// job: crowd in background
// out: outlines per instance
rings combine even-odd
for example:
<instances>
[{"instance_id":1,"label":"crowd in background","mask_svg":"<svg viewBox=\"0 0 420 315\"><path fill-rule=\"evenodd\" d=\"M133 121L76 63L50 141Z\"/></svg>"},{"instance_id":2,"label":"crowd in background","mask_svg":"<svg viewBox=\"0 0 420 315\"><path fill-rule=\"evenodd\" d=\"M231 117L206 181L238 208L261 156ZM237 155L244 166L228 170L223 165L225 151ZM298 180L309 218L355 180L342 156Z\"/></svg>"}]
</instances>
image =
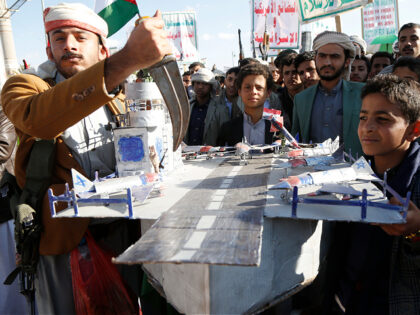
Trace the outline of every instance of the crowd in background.
<instances>
[{"instance_id":1,"label":"crowd in background","mask_svg":"<svg viewBox=\"0 0 420 315\"><path fill-rule=\"evenodd\" d=\"M190 100L192 112L187 136L185 142L189 145L223 145L218 139L223 123L235 118L244 111L244 104L238 93L239 86L236 82L236 78L240 70L245 66L252 63L260 63L267 67L274 83L273 87L268 91L268 96L264 103L264 107L281 110L285 126L289 131L293 130L293 117L294 99L297 94L318 83L320 79L319 74L320 70L316 65L316 51L309 51L298 53L294 50L288 49L281 51L275 59L269 62L253 58L246 58L239 61L238 67L230 68L224 73L214 67L212 71L199 62L190 63L189 70L183 73L183 80L187 95ZM348 81L365 83L369 79L373 78L380 73L393 73L400 77L413 79L419 82L420 61L418 55L417 40L405 36L400 38L393 45L393 54L386 51L378 51L373 54L366 55L367 46L364 40L358 36L349 36L355 48L355 54L350 63L343 72L342 78ZM415 28L415 24L410 24L408 29ZM403 25L402 31L407 30Z\"/></svg>"}]
</instances>

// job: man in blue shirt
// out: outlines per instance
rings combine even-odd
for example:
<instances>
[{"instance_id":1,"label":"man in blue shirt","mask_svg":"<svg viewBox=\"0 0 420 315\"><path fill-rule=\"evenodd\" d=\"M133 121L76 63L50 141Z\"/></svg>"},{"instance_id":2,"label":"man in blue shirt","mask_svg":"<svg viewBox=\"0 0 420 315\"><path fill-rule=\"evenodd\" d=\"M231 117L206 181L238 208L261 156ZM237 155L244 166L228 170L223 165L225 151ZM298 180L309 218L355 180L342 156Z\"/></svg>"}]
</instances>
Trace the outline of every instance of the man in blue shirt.
<instances>
[{"instance_id":1,"label":"man in blue shirt","mask_svg":"<svg viewBox=\"0 0 420 315\"><path fill-rule=\"evenodd\" d=\"M344 144L345 150L354 153L362 153L357 131L361 103L360 94L363 84L347 81L349 67L355 56L355 49L350 37L343 33L326 31L317 36L312 44L315 52L315 59L316 69L320 78L320 82L312 86L295 96L294 104L292 135L299 133L301 141L318 143L330 138L340 137L340 142Z\"/></svg>"}]
</instances>

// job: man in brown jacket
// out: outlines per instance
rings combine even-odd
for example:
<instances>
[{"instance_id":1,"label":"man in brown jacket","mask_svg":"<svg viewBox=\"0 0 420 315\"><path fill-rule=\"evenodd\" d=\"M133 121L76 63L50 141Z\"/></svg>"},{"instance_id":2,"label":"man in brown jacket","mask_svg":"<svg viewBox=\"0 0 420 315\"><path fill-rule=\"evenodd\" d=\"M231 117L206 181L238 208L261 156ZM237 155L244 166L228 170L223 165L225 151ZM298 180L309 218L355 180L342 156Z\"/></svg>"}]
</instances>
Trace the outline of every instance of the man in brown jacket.
<instances>
[{"instance_id":1,"label":"man in brown jacket","mask_svg":"<svg viewBox=\"0 0 420 315\"><path fill-rule=\"evenodd\" d=\"M159 11L155 16L144 21L133 30L125 46L118 52L110 57L106 46L107 24L91 10L82 4L70 3L47 8L44 12L45 29L50 43L46 49L49 61L41 65L36 73L18 75L11 78L5 83L1 96L4 111L15 127L20 142L16 155L15 176L20 187L24 187L26 166L32 145L36 139L56 139L56 154L51 187L56 195L64 192L64 183L71 183L71 167L91 178L96 170L101 176L114 172L115 163L113 151L112 134L106 126L112 121L113 116L123 111L122 95L117 88L131 73L154 64L171 52ZM39 263L36 295L38 314L51 313L60 314L74 313L68 253L79 244L90 223L90 219L51 219L46 195L43 204L43 230L39 250L42 255Z\"/></svg>"}]
</instances>

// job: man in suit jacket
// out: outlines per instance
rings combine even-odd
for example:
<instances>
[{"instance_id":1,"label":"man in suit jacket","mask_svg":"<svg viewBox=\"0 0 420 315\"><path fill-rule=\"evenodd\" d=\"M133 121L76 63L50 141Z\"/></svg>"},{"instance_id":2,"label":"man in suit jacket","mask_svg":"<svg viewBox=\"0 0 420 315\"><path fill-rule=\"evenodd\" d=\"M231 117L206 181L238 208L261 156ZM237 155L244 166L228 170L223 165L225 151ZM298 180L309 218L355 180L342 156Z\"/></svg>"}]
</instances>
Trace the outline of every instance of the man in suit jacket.
<instances>
[{"instance_id":1,"label":"man in suit jacket","mask_svg":"<svg viewBox=\"0 0 420 315\"><path fill-rule=\"evenodd\" d=\"M344 33L325 31L317 36L314 41L313 48L316 54L315 58L316 68L321 79L319 83L308 88L295 96L292 135L299 133L300 141L306 143L311 141L315 143L322 142L329 138L335 139L338 135L346 151L353 153L363 154L357 133L361 103L360 95L363 84L355 82L349 82L343 79L348 71L351 62L355 56L355 49L350 38Z\"/></svg>"},{"instance_id":2,"label":"man in suit jacket","mask_svg":"<svg viewBox=\"0 0 420 315\"><path fill-rule=\"evenodd\" d=\"M224 110L224 105L220 104L216 96L216 90L218 86L218 83L213 74L209 69L201 68L191 76L192 84L195 93L193 97L190 101L190 109L191 107L190 119L187 133L185 137L184 142L189 145L216 145L220 125L219 120L226 121L229 119L229 112Z\"/></svg>"},{"instance_id":3,"label":"man in suit jacket","mask_svg":"<svg viewBox=\"0 0 420 315\"><path fill-rule=\"evenodd\" d=\"M270 74L267 66L258 63L254 63L241 68L238 75L237 80L238 94L241 98L244 104L244 114L223 124L218 141L218 145L234 145L240 142L245 138L249 144L263 144L272 143L273 135L270 131L270 122L262 119L264 104L274 86L274 83Z\"/></svg>"},{"instance_id":4,"label":"man in suit jacket","mask_svg":"<svg viewBox=\"0 0 420 315\"><path fill-rule=\"evenodd\" d=\"M284 126L289 132L292 128L292 124L294 103L294 96L303 90L303 84L297 72L297 69L295 65L295 61L298 55L292 53L284 57L280 62L280 69L283 79L284 87L278 89L277 91L281 102L281 106L280 108L282 113Z\"/></svg>"},{"instance_id":5,"label":"man in suit jacket","mask_svg":"<svg viewBox=\"0 0 420 315\"><path fill-rule=\"evenodd\" d=\"M243 111L243 108L240 108L238 104L238 90L236 84L236 79L239 72L239 67L232 67L226 71L226 77L224 82L225 86L221 91L220 95L217 98L218 103L222 105L225 112L228 113L223 115L230 120L237 117L242 115ZM223 121L222 123L227 122Z\"/></svg>"},{"instance_id":6,"label":"man in suit jacket","mask_svg":"<svg viewBox=\"0 0 420 315\"><path fill-rule=\"evenodd\" d=\"M49 40L47 49L48 61L40 66L37 73L12 76L4 85L1 96L4 112L14 125L19 139L19 146L16 153L15 172L18 185L24 188L26 168L32 146L37 139L55 139L56 150L50 189L57 195L63 193L66 182L71 184L71 167L91 178L95 169L110 174L115 168L115 163L111 131L104 127L112 120L112 116L124 112L123 99L118 87L128 76L139 69L146 68L158 62L171 51L159 12L153 17L145 20L133 30L124 48L110 57L106 43L108 28L106 22L85 5L75 3L62 4L45 9L44 14L45 30ZM48 198L43 199L42 220L43 228L39 249L41 256L38 267L38 274L35 291L39 314L49 314L74 313L69 254L80 242L89 225L90 219L51 219Z\"/></svg>"}]
</instances>

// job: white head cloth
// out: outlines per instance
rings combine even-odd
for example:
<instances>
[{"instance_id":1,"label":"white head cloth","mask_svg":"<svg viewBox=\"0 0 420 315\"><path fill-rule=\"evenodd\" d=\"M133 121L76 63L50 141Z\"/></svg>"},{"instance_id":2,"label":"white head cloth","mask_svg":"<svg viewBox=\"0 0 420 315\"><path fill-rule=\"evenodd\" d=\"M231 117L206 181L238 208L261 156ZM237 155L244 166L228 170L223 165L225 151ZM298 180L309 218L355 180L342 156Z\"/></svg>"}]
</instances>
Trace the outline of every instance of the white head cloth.
<instances>
[{"instance_id":1,"label":"white head cloth","mask_svg":"<svg viewBox=\"0 0 420 315\"><path fill-rule=\"evenodd\" d=\"M348 35L343 33L332 31L325 31L316 36L313 42L313 50L316 51L321 47L328 44L336 44L340 46L345 50L349 50L350 63L346 72L344 76L345 79L349 80L350 72L349 70L354 59L356 54L356 49L352 41Z\"/></svg>"},{"instance_id":2,"label":"white head cloth","mask_svg":"<svg viewBox=\"0 0 420 315\"><path fill-rule=\"evenodd\" d=\"M367 45L363 38L357 35L351 35L350 38L353 42L359 45L362 51L361 52L357 51L356 52L356 53L360 58L361 54L361 53L366 54L367 49ZM357 50L357 48L355 49Z\"/></svg>"},{"instance_id":3,"label":"white head cloth","mask_svg":"<svg viewBox=\"0 0 420 315\"><path fill-rule=\"evenodd\" d=\"M103 19L92 10L83 4L79 3L63 3L49 7L44 10L44 24L46 33L58 28L67 27L74 27L86 30L96 34L100 36L103 44L108 54L108 49L106 46L106 38L108 34L108 25Z\"/></svg>"},{"instance_id":4,"label":"white head cloth","mask_svg":"<svg viewBox=\"0 0 420 315\"><path fill-rule=\"evenodd\" d=\"M212 86L212 91L215 92L218 87L218 81L216 80L212 71L206 68L201 68L191 76L191 82L201 82L209 84L213 85Z\"/></svg>"},{"instance_id":5,"label":"white head cloth","mask_svg":"<svg viewBox=\"0 0 420 315\"><path fill-rule=\"evenodd\" d=\"M395 40L392 46L393 48L393 53L395 54L399 53L399 43L398 39L396 40Z\"/></svg>"}]
</instances>

